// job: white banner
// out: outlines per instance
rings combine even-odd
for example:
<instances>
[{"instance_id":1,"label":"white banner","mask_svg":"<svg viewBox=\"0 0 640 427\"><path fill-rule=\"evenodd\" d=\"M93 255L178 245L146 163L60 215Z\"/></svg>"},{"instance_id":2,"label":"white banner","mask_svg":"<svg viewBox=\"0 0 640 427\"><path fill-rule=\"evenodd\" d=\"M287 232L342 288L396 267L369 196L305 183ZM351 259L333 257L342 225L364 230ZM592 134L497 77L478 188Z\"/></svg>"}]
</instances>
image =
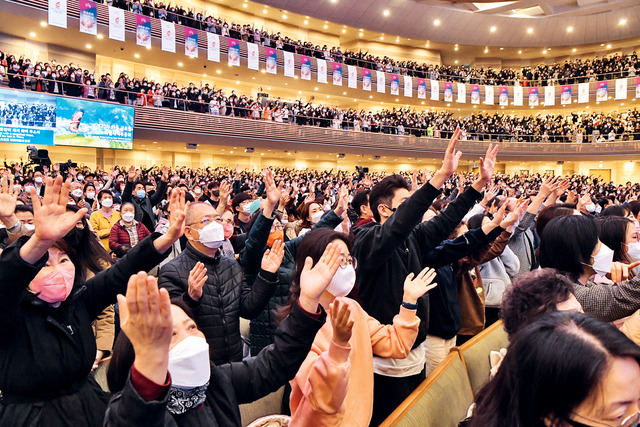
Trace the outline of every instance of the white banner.
<instances>
[{"instance_id":1,"label":"white banner","mask_svg":"<svg viewBox=\"0 0 640 427\"><path fill-rule=\"evenodd\" d=\"M348 87L350 88L357 89L357 69L355 66L351 65L347 65L348 75Z\"/></svg>"},{"instance_id":2,"label":"white banner","mask_svg":"<svg viewBox=\"0 0 640 427\"><path fill-rule=\"evenodd\" d=\"M48 24L51 25L60 27L67 28L67 0L49 0L48 7Z\"/></svg>"},{"instance_id":3,"label":"white banner","mask_svg":"<svg viewBox=\"0 0 640 427\"><path fill-rule=\"evenodd\" d=\"M516 106L523 106L523 90L522 86L514 86L513 89L513 105Z\"/></svg>"},{"instance_id":4,"label":"white banner","mask_svg":"<svg viewBox=\"0 0 640 427\"><path fill-rule=\"evenodd\" d=\"M220 62L220 41L218 35L210 32L206 32L207 36L207 56L209 61Z\"/></svg>"},{"instance_id":5,"label":"white banner","mask_svg":"<svg viewBox=\"0 0 640 427\"><path fill-rule=\"evenodd\" d=\"M412 97L412 80L410 76L403 76L404 80L404 96L407 97Z\"/></svg>"},{"instance_id":6,"label":"white banner","mask_svg":"<svg viewBox=\"0 0 640 427\"><path fill-rule=\"evenodd\" d=\"M589 101L589 84L588 82L586 83L582 83L578 84L578 103L588 103Z\"/></svg>"},{"instance_id":7,"label":"white banner","mask_svg":"<svg viewBox=\"0 0 640 427\"><path fill-rule=\"evenodd\" d=\"M124 11L125 10L109 6L109 38L119 41L125 41Z\"/></svg>"},{"instance_id":8,"label":"white banner","mask_svg":"<svg viewBox=\"0 0 640 427\"><path fill-rule=\"evenodd\" d=\"M289 77L294 77L295 72L294 71L294 54L291 52L285 51L283 52L284 64L284 76Z\"/></svg>"},{"instance_id":9,"label":"white banner","mask_svg":"<svg viewBox=\"0 0 640 427\"><path fill-rule=\"evenodd\" d=\"M555 104L555 86L546 86L545 89L545 106L554 106Z\"/></svg>"},{"instance_id":10,"label":"white banner","mask_svg":"<svg viewBox=\"0 0 640 427\"><path fill-rule=\"evenodd\" d=\"M494 87L489 85L485 86L484 85L485 91L485 102L483 102L487 105L493 105L494 103Z\"/></svg>"},{"instance_id":11,"label":"white banner","mask_svg":"<svg viewBox=\"0 0 640 427\"><path fill-rule=\"evenodd\" d=\"M327 70L326 61L321 59L317 59L317 79L319 83L327 83Z\"/></svg>"},{"instance_id":12,"label":"white banner","mask_svg":"<svg viewBox=\"0 0 640 427\"><path fill-rule=\"evenodd\" d=\"M175 23L162 20L161 19L162 43L162 50L165 51L174 53L176 52L175 47Z\"/></svg>"},{"instance_id":13,"label":"white banner","mask_svg":"<svg viewBox=\"0 0 640 427\"><path fill-rule=\"evenodd\" d=\"M381 93L385 93L385 73L381 71L376 71L376 78L377 92Z\"/></svg>"},{"instance_id":14,"label":"white banner","mask_svg":"<svg viewBox=\"0 0 640 427\"><path fill-rule=\"evenodd\" d=\"M466 88L464 83L457 83L457 94L458 94L457 98L457 102L460 103L466 103Z\"/></svg>"},{"instance_id":15,"label":"white banner","mask_svg":"<svg viewBox=\"0 0 640 427\"><path fill-rule=\"evenodd\" d=\"M627 81L626 77L621 79L616 79L615 82L615 100L618 100L627 99Z\"/></svg>"},{"instance_id":16,"label":"white banner","mask_svg":"<svg viewBox=\"0 0 640 427\"><path fill-rule=\"evenodd\" d=\"M254 43L247 43L247 65L248 69L255 70L259 70L259 52L258 45Z\"/></svg>"},{"instance_id":17,"label":"white banner","mask_svg":"<svg viewBox=\"0 0 640 427\"><path fill-rule=\"evenodd\" d=\"M438 101L439 99L439 82L435 80L430 80L431 92L430 99L433 100Z\"/></svg>"}]
</instances>

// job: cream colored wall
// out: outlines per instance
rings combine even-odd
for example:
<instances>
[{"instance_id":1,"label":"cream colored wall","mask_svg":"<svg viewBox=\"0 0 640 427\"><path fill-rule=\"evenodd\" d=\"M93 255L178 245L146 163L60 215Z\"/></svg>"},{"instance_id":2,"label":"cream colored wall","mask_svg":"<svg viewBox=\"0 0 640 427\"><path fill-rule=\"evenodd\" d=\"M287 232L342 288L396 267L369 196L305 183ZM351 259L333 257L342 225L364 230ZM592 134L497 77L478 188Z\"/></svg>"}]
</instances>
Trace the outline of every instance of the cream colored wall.
<instances>
[{"instance_id":1,"label":"cream colored wall","mask_svg":"<svg viewBox=\"0 0 640 427\"><path fill-rule=\"evenodd\" d=\"M395 59L402 60L410 60L420 62L426 62L430 64L441 64L441 58L440 52L423 48L419 48L398 44L384 43L372 41L360 40L344 40L339 44L343 50L348 49L352 51L362 50L364 52L369 51L372 55L381 57L388 56ZM394 35L388 35L389 41L392 42L396 39Z\"/></svg>"},{"instance_id":2,"label":"cream colored wall","mask_svg":"<svg viewBox=\"0 0 640 427\"><path fill-rule=\"evenodd\" d=\"M62 65L74 64L90 70L95 67L95 56L82 51L75 51L48 43L42 43L35 40L22 38L0 33L0 47L5 53L14 55L19 58L22 54L33 62L41 61L46 62L53 60Z\"/></svg>"}]
</instances>

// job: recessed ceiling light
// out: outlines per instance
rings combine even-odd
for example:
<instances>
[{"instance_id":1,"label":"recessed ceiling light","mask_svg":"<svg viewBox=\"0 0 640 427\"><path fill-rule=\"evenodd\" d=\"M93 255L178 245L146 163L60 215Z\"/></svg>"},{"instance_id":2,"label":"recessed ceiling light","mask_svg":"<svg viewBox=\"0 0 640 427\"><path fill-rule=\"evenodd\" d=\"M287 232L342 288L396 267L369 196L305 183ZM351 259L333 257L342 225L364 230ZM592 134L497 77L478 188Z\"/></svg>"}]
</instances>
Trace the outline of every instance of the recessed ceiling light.
<instances>
[{"instance_id":1,"label":"recessed ceiling light","mask_svg":"<svg viewBox=\"0 0 640 427\"><path fill-rule=\"evenodd\" d=\"M36 37L36 33L32 32L31 31L29 35L32 37Z\"/></svg>"},{"instance_id":2,"label":"recessed ceiling light","mask_svg":"<svg viewBox=\"0 0 640 427\"><path fill-rule=\"evenodd\" d=\"M522 54L522 50L520 50L519 49L518 54Z\"/></svg>"},{"instance_id":3,"label":"recessed ceiling light","mask_svg":"<svg viewBox=\"0 0 640 427\"><path fill-rule=\"evenodd\" d=\"M490 32L494 32L496 31L496 27L494 26L493 25L490 29Z\"/></svg>"},{"instance_id":4,"label":"recessed ceiling light","mask_svg":"<svg viewBox=\"0 0 640 427\"><path fill-rule=\"evenodd\" d=\"M625 18L621 18L619 21L619 25L625 25L627 23L627 19Z\"/></svg>"},{"instance_id":5,"label":"recessed ceiling light","mask_svg":"<svg viewBox=\"0 0 640 427\"><path fill-rule=\"evenodd\" d=\"M396 42L397 44L400 40L398 37L396 40Z\"/></svg>"},{"instance_id":6,"label":"recessed ceiling light","mask_svg":"<svg viewBox=\"0 0 640 427\"><path fill-rule=\"evenodd\" d=\"M456 60L454 62L455 64L459 64L457 63L460 61Z\"/></svg>"},{"instance_id":7,"label":"recessed ceiling light","mask_svg":"<svg viewBox=\"0 0 640 427\"><path fill-rule=\"evenodd\" d=\"M606 45L603 43L602 42L600 46L603 47Z\"/></svg>"},{"instance_id":8,"label":"recessed ceiling light","mask_svg":"<svg viewBox=\"0 0 640 427\"><path fill-rule=\"evenodd\" d=\"M324 25L323 28L326 29L328 28L328 25Z\"/></svg>"},{"instance_id":9,"label":"recessed ceiling light","mask_svg":"<svg viewBox=\"0 0 640 427\"><path fill-rule=\"evenodd\" d=\"M527 31L528 34L532 34L533 32L533 28L528 28Z\"/></svg>"},{"instance_id":10,"label":"recessed ceiling light","mask_svg":"<svg viewBox=\"0 0 640 427\"><path fill-rule=\"evenodd\" d=\"M315 87L314 90L316 91L320 88L317 87Z\"/></svg>"},{"instance_id":11,"label":"recessed ceiling light","mask_svg":"<svg viewBox=\"0 0 640 427\"><path fill-rule=\"evenodd\" d=\"M384 36L380 36L380 40L384 40Z\"/></svg>"},{"instance_id":12,"label":"recessed ceiling light","mask_svg":"<svg viewBox=\"0 0 640 427\"><path fill-rule=\"evenodd\" d=\"M343 95L346 95L347 93L348 92L343 92Z\"/></svg>"},{"instance_id":13,"label":"recessed ceiling light","mask_svg":"<svg viewBox=\"0 0 640 427\"><path fill-rule=\"evenodd\" d=\"M426 47L428 48L430 46L429 43L426 43L425 46Z\"/></svg>"},{"instance_id":14,"label":"recessed ceiling light","mask_svg":"<svg viewBox=\"0 0 640 427\"><path fill-rule=\"evenodd\" d=\"M543 54L546 54L547 52L546 48L545 50L542 51Z\"/></svg>"},{"instance_id":15,"label":"recessed ceiling light","mask_svg":"<svg viewBox=\"0 0 640 427\"><path fill-rule=\"evenodd\" d=\"M136 58L140 58L140 55L136 53L135 55L134 53L134 57Z\"/></svg>"},{"instance_id":16,"label":"recessed ceiling light","mask_svg":"<svg viewBox=\"0 0 640 427\"><path fill-rule=\"evenodd\" d=\"M573 32L573 28L574 27L571 26L567 27L567 32Z\"/></svg>"},{"instance_id":17,"label":"recessed ceiling light","mask_svg":"<svg viewBox=\"0 0 640 427\"><path fill-rule=\"evenodd\" d=\"M309 21L308 23L308 20L305 20L304 23L306 25L308 25Z\"/></svg>"},{"instance_id":18,"label":"recessed ceiling light","mask_svg":"<svg viewBox=\"0 0 640 427\"><path fill-rule=\"evenodd\" d=\"M103 39L103 35L101 34L97 34L97 38L99 39Z\"/></svg>"},{"instance_id":19,"label":"recessed ceiling light","mask_svg":"<svg viewBox=\"0 0 640 427\"><path fill-rule=\"evenodd\" d=\"M503 48L502 46L500 49L501 51L505 49Z\"/></svg>"},{"instance_id":20,"label":"recessed ceiling light","mask_svg":"<svg viewBox=\"0 0 640 427\"><path fill-rule=\"evenodd\" d=\"M285 14L283 14L282 17L283 19L287 19L287 15Z\"/></svg>"},{"instance_id":21,"label":"recessed ceiling light","mask_svg":"<svg viewBox=\"0 0 640 427\"><path fill-rule=\"evenodd\" d=\"M92 45L90 44L86 44L86 48L89 49L93 48L92 47Z\"/></svg>"},{"instance_id":22,"label":"recessed ceiling light","mask_svg":"<svg viewBox=\"0 0 640 427\"><path fill-rule=\"evenodd\" d=\"M485 48L484 52L485 54L489 52L488 48Z\"/></svg>"},{"instance_id":23,"label":"recessed ceiling light","mask_svg":"<svg viewBox=\"0 0 640 427\"><path fill-rule=\"evenodd\" d=\"M389 16L390 14L390 13L389 9L385 9L383 12L384 17L385 16Z\"/></svg>"},{"instance_id":24,"label":"recessed ceiling light","mask_svg":"<svg viewBox=\"0 0 640 427\"><path fill-rule=\"evenodd\" d=\"M440 21L439 19L435 19L433 23L434 23L435 26L439 26L440 25Z\"/></svg>"},{"instance_id":25,"label":"recessed ceiling light","mask_svg":"<svg viewBox=\"0 0 640 427\"><path fill-rule=\"evenodd\" d=\"M43 21L41 21L40 24L42 27L46 27L48 25L47 22Z\"/></svg>"},{"instance_id":26,"label":"recessed ceiling light","mask_svg":"<svg viewBox=\"0 0 640 427\"><path fill-rule=\"evenodd\" d=\"M221 74L221 70L216 70L217 75L218 74Z\"/></svg>"},{"instance_id":27,"label":"recessed ceiling light","mask_svg":"<svg viewBox=\"0 0 640 427\"><path fill-rule=\"evenodd\" d=\"M572 51L573 52L575 53L577 50L576 48L573 48Z\"/></svg>"},{"instance_id":28,"label":"recessed ceiling light","mask_svg":"<svg viewBox=\"0 0 640 427\"><path fill-rule=\"evenodd\" d=\"M267 14L267 9L263 9L262 13L263 11L263 14Z\"/></svg>"},{"instance_id":29,"label":"recessed ceiling light","mask_svg":"<svg viewBox=\"0 0 640 427\"><path fill-rule=\"evenodd\" d=\"M236 85L239 85L240 83L240 81L236 81Z\"/></svg>"},{"instance_id":30,"label":"recessed ceiling light","mask_svg":"<svg viewBox=\"0 0 640 427\"><path fill-rule=\"evenodd\" d=\"M243 5L243 8L247 8L248 6L245 2Z\"/></svg>"},{"instance_id":31,"label":"recessed ceiling light","mask_svg":"<svg viewBox=\"0 0 640 427\"><path fill-rule=\"evenodd\" d=\"M374 96L370 95L370 99L374 98L372 97Z\"/></svg>"},{"instance_id":32,"label":"recessed ceiling light","mask_svg":"<svg viewBox=\"0 0 640 427\"><path fill-rule=\"evenodd\" d=\"M361 31L359 34L359 37L362 37L363 35L363 34Z\"/></svg>"},{"instance_id":33,"label":"recessed ceiling light","mask_svg":"<svg viewBox=\"0 0 640 427\"><path fill-rule=\"evenodd\" d=\"M342 32L343 34L346 33L346 29L342 29Z\"/></svg>"},{"instance_id":34,"label":"recessed ceiling light","mask_svg":"<svg viewBox=\"0 0 640 427\"><path fill-rule=\"evenodd\" d=\"M183 65L183 63L182 62L178 62L178 66L182 67Z\"/></svg>"}]
</instances>

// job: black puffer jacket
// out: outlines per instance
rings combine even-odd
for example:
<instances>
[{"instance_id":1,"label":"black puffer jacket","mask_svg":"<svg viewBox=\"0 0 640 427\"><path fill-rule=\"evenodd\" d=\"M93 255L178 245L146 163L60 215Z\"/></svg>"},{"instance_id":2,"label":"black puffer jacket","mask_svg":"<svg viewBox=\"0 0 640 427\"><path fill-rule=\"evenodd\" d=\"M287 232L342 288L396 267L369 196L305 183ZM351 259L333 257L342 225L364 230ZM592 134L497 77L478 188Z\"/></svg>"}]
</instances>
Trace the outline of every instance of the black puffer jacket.
<instances>
[{"instance_id":1,"label":"black puffer jacket","mask_svg":"<svg viewBox=\"0 0 640 427\"><path fill-rule=\"evenodd\" d=\"M217 365L242 360L242 343L240 333L240 317L251 319L257 316L266 306L278 282L277 275L261 270L252 286L247 285L241 268L235 259L220 256L220 251L212 258L196 250L192 245L188 244L182 253L162 267L159 274L159 286L164 287L168 290L171 297L181 297L192 307L199 326L209 343L211 360ZM199 260L206 266L208 278L203 288L203 295L200 301L193 301L188 295L188 275Z\"/></svg>"}]
</instances>

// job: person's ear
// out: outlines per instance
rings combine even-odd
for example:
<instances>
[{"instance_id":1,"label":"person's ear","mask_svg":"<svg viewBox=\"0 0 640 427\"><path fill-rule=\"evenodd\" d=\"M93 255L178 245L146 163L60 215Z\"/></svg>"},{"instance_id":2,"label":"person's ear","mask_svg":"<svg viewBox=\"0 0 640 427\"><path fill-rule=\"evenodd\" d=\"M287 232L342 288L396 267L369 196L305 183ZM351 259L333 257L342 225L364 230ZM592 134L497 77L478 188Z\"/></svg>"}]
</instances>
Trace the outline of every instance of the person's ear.
<instances>
[{"instance_id":1,"label":"person's ear","mask_svg":"<svg viewBox=\"0 0 640 427\"><path fill-rule=\"evenodd\" d=\"M387 218L388 216L384 205L383 204L379 204L377 207L378 212L380 217L383 218Z\"/></svg>"}]
</instances>

